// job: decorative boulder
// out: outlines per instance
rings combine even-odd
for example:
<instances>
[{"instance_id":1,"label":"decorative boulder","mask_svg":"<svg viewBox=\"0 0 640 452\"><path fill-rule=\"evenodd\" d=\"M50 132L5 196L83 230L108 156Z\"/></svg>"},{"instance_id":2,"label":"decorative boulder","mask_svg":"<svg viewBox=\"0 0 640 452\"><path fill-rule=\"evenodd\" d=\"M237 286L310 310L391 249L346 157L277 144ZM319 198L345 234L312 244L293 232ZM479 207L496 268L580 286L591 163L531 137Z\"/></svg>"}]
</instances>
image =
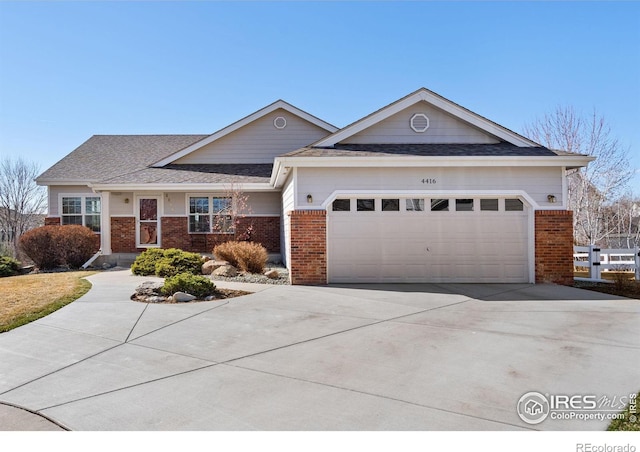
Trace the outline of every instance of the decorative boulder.
<instances>
[{"instance_id":1,"label":"decorative boulder","mask_svg":"<svg viewBox=\"0 0 640 452\"><path fill-rule=\"evenodd\" d=\"M229 277L233 277L237 276L237 270L236 268L232 266L227 264L220 267L216 269L212 272L212 275L216 276Z\"/></svg>"},{"instance_id":2,"label":"decorative boulder","mask_svg":"<svg viewBox=\"0 0 640 452\"><path fill-rule=\"evenodd\" d=\"M214 260L207 260L202 266L202 273L203 275L207 275L212 274L213 271L219 268L224 266L229 265L228 262L224 261Z\"/></svg>"},{"instance_id":3,"label":"decorative boulder","mask_svg":"<svg viewBox=\"0 0 640 452\"><path fill-rule=\"evenodd\" d=\"M183 292L177 292L173 294L173 301L178 302L187 302L192 301L196 299L196 297L190 294Z\"/></svg>"},{"instance_id":4,"label":"decorative boulder","mask_svg":"<svg viewBox=\"0 0 640 452\"><path fill-rule=\"evenodd\" d=\"M264 275L270 279L277 279L279 278L279 274L277 270L273 269L265 272Z\"/></svg>"},{"instance_id":5,"label":"decorative boulder","mask_svg":"<svg viewBox=\"0 0 640 452\"><path fill-rule=\"evenodd\" d=\"M164 284L163 282L146 281L141 284L135 289L136 295L145 295L149 296L154 295L160 295L162 288Z\"/></svg>"}]
</instances>

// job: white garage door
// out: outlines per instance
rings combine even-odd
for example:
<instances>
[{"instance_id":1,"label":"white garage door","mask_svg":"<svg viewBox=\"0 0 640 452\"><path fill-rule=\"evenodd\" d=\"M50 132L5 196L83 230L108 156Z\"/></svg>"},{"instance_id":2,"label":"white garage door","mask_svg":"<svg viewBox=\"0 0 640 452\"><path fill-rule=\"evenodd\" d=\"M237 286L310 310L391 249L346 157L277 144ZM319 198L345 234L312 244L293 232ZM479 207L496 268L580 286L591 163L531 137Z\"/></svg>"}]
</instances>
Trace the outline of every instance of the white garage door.
<instances>
[{"instance_id":1,"label":"white garage door","mask_svg":"<svg viewBox=\"0 0 640 452\"><path fill-rule=\"evenodd\" d=\"M529 209L519 199L439 198L369 198L338 199L328 208L328 265L329 283L349 282L493 282L512 283L529 282L528 235Z\"/></svg>"}]
</instances>

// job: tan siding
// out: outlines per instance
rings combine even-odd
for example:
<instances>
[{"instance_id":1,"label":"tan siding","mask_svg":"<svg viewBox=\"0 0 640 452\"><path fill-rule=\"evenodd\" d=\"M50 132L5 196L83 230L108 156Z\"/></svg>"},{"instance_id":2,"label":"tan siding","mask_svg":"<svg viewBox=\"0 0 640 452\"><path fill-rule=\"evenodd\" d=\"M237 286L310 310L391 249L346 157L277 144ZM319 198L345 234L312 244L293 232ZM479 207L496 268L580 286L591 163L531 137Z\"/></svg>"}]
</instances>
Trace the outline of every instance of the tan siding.
<instances>
[{"instance_id":1,"label":"tan siding","mask_svg":"<svg viewBox=\"0 0 640 452\"><path fill-rule=\"evenodd\" d=\"M327 197L335 190L405 190L409 191L464 190L523 190L541 205L548 205L547 194L554 194L560 204L562 200L562 168L511 168L507 167L495 168L471 167L469 168L303 168L298 168L297 195L298 204L305 203L307 194L312 194L314 203L309 206L320 206ZM420 181L427 178L436 179L436 184L424 184ZM561 207L558 203L553 207Z\"/></svg>"},{"instance_id":2,"label":"tan siding","mask_svg":"<svg viewBox=\"0 0 640 452\"><path fill-rule=\"evenodd\" d=\"M85 194L89 195L98 196L100 195L94 194L91 188L87 186L61 186L49 186L48 195L48 206L49 216L60 216L59 205L59 194Z\"/></svg>"},{"instance_id":3,"label":"tan siding","mask_svg":"<svg viewBox=\"0 0 640 452\"><path fill-rule=\"evenodd\" d=\"M132 192L112 192L110 198L110 216L134 216L134 197Z\"/></svg>"},{"instance_id":4,"label":"tan siding","mask_svg":"<svg viewBox=\"0 0 640 452\"><path fill-rule=\"evenodd\" d=\"M497 143L499 140L424 102L420 102L354 135L343 141L345 143L361 144L372 143L474 143L478 144L491 143ZM424 113L429 119L429 127L424 133L416 133L410 126L410 120L415 113Z\"/></svg>"},{"instance_id":5,"label":"tan siding","mask_svg":"<svg viewBox=\"0 0 640 452\"><path fill-rule=\"evenodd\" d=\"M279 216L281 208L280 209L281 194L278 192L266 192L264 193L255 192L251 193L247 193L248 199L247 201L250 208L250 215L268 215Z\"/></svg>"},{"instance_id":6,"label":"tan siding","mask_svg":"<svg viewBox=\"0 0 640 452\"><path fill-rule=\"evenodd\" d=\"M175 162L180 164L249 163L272 163L276 156L295 150L312 143L327 135L328 132L282 109L279 109L197 150ZM284 117L287 122L285 129L278 129L274 127L274 119L280 116Z\"/></svg>"}]
</instances>

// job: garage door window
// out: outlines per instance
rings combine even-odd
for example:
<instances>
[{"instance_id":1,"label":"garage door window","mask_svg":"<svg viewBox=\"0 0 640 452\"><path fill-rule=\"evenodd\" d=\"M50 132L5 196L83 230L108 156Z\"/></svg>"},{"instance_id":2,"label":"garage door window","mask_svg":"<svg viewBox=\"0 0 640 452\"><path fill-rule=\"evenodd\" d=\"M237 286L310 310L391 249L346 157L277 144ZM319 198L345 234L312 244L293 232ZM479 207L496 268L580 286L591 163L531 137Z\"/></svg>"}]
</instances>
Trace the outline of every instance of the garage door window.
<instances>
[{"instance_id":1,"label":"garage door window","mask_svg":"<svg viewBox=\"0 0 640 452\"><path fill-rule=\"evenodd\" d=\"M406 199L406 210L409 211L424 211L424 199Z\"/></svg>"},{"instance_id":2,"label":"garage door window","mask_svg":"<svg viewBox=\"0 0 640 452\"><path fill-rule=\"evenodd\" d=\"M481 211L497 211L499 210L498 203L498 199L481 199L480 201L480 205Z\"/></svg>"},{"instance_id":3,"label":"garage door window","mask_svg":"<svg viewBox=\"0 0 640 452\"><path fill-rule=\"evenodd\" d=\"M398 199L382 199L382 211L399 211L400 209L400 200Z\"/></svg>"},{"instance_id":4,"label":"garage door window","mask_svg":"<svg viewBox=\"0 0 640 452\"><path fill-rule=\"evenodd\" d=\"M431 211L448 211L449 209L449 200L447 199L432 199L431 202Z\"/></svg>"},{"instance_id":5,"label":"garage door window","mask_svg":"<svg viewBox=\"0 0 640 452\"><path fill-rule=\"evenodd\" d=\"M523 211L524 207L522 201L518 199L505 199L505 210L508 211Z\"/></svg>"},{"instance_id":6,"label":"garage door window","mask_svg":"<svg viewBox=\"0 0 640 452\"><path fill-rule=\"evenodd\" d=\"M333 201L332 208L333 211L350 211L350 200L348 199L337 199Z\"/></svg>"},{"instance_id":7,"label":"garage door window","mask_svg":"<svg viewBox=\"0 0 640 452\"><path fill-rule=\"evenodd\" d=\"M375 211L375 200L373 199L357 199L357 211Z\"/></svg>"},{"instance_id":8,"label":"garage door window","mask_svg":"<svg viewBox=\"0 0 640 452\"><path fill-rule=\"evenodd\" d=\"M456 199L456 211L473 211L474 200L472 199Z\"/></svg>"}]
</instances>

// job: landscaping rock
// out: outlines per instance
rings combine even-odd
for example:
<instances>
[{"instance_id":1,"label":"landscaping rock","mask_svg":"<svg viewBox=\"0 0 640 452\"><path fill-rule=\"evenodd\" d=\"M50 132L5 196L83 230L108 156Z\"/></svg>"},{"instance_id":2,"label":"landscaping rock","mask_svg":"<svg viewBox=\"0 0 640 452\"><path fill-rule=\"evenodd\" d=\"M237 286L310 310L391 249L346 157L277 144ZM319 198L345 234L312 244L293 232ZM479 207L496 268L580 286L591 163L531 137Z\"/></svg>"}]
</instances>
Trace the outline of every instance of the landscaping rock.
<instances>
[{"instance_id":1,"label":"landscaping rock","mask_svg":"<svg viewBox=\"0 0 640 452\"><path fill-rule=\"evenodd\" d=\"M145 295L149 296L154 295L160 295L160 291L164 284L163 282L146 281L141 284L135 289L136 295Z\"/></svg>"},{"instance_id":2,"label":"landscaping rock","mask_svg":"<svg viewBox=\"0 0 640 452\"><path fill-rule=\"evenodd\" d=\"M205 262L202 266L202 273L203 275L207 275L212 274L212 272L219 268L230 264L227 263L229 262L217 260L210 260Z\"/></svg>"},{"instance_id":3,"label":"landscaping rock","mask_svg":"<svg viewBox=\"0 0 640 452\"><path fill-rule=\"evenodd\" d=\"M236 268L232 266L227 264L227 265L220 266L220 267L216 269L211 273L213 276L234 277L236 276L238 272Z\"/></svg>"},{"instance_id":4,"label":"landscaping rock","mask_svg":"<svg viewBox=\"0 0 640 452\"><path fill-rule=\"evenodd\" d=\"M173 301L178 302L187 302L192 301L196 299L196 297L190 294L183 292L177 292L173 294Z\"/></svg>"},{"instance_id":5,"label":"landscaping rock","mask_svg":"<svg viewBox=\"0 0 640 452\"><path fill-rule=\"evenodd\" d=\"M206 262L207 262L211 260L211 258L209 256L203 255L201 257L205 263Z\"/></svg>"},{"instance_id":6,"label":"landscaping rock","mask_svg":"<svg viewBox=\"0 0 640 452\"><path fill-rule=\"evenodd\" d=\"M145 299L146 302L152 303L156 303L163 302L167 301L167 298L162 296L147 296Z\"/></svg>"},{"instance_id":7,"label":"landscaping rock","mask_svg":"<svg viewBox=\"0 0 640 452\"><path fill-rule=\"evenodd\" d=\"M269 270L264 273L265 276L271 279L275 279L279 278L279 274L277 270L273 269L271 270Z\"/></svg>"},{"instance_id":8,"label":"landscaping rock","mask_svg":"<svg viewBox=\"0 0 640 452\"><path fill-rule=\"evenodd\" d=\"M112 267L111 264L105 262L105 263L102 264L102 268L105 270L107 270L111 268Z\"/></svg>"}]
</instances>

